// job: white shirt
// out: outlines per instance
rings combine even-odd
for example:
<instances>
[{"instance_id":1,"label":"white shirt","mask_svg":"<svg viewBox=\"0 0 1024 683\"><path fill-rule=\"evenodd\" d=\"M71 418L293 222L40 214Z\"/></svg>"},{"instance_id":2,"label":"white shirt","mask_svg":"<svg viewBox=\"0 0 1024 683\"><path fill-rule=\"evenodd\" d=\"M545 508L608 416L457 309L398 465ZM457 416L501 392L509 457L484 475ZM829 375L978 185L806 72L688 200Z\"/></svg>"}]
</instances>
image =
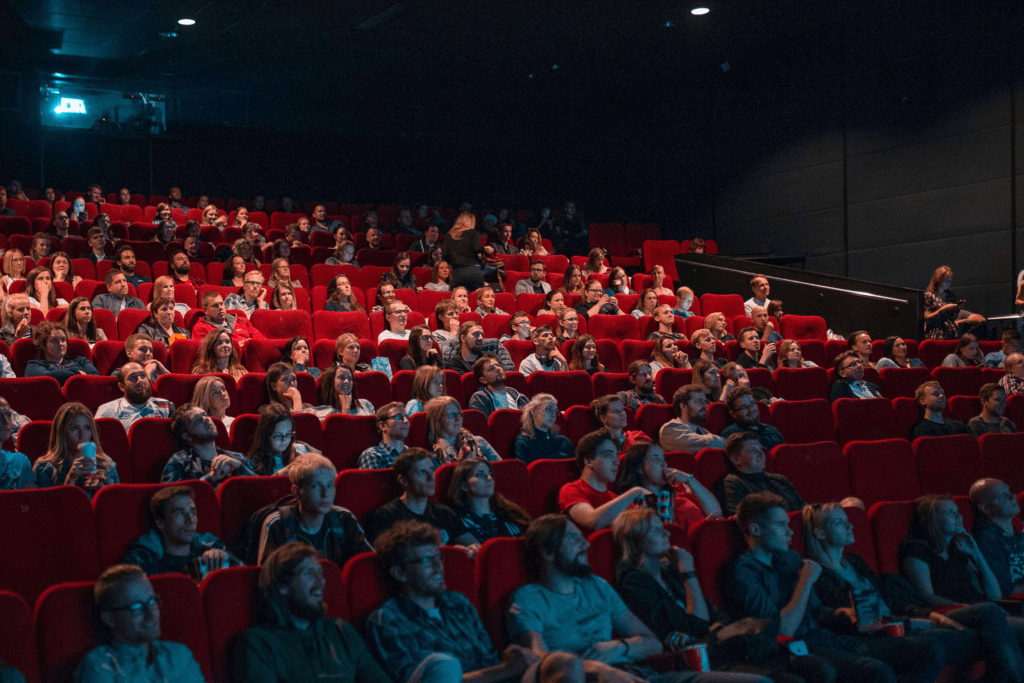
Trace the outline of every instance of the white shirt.
<instances>
[{"instance_id":1,"label":"white shirt","mask_svg":"<svg viewBox=\"0 0 1024 683\"><path fill-rule=\"evenodd\" d=\"M384 330L379 334L377 341L378 344L385 340L391 339L396 340L408 340L410 335L411 331L407 330L403 333L396 333L389 330Z\"/></svg>"}]
</instances>

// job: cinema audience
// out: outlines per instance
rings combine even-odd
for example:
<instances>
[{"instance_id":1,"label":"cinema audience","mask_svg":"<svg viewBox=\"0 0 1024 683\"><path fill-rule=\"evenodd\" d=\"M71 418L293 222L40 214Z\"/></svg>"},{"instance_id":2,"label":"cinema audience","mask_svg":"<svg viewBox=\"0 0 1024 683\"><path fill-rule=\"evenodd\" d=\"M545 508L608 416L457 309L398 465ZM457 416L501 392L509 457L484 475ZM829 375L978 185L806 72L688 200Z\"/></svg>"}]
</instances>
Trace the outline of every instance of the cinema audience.
<instances>
[{"instance_id":1,"label":"cinema audience","mask_svg":"<svg viewBox=\"0 0 1024 683\"><path fill-rule=\"evenodd\" d=\"M466 457L455 466L447 492L447 496L453 510L469 531L482 543L492 538L522 536L531 520L527 512L496 490L495 474L489 462L484 459Z\"/></svg>"},{"instance_id":2,"label":"cinema audience","mask_svg":"<svg viewBox=\"0 0 1024 683\"><path fill-rule=\"evenodd\" d=\"M484 354L473 363L473 373L479 387L470 397L467 405L469 409L477 410L483 413L485 417L489 417L495 410L507 408L512 409L524 409L529 399L515 389L507 386L505 382L505 372L495 356L488 354Z\"/></svg>"},{"instance_id":3,"label":"cinema audience","mask_svg":"<svg viewBox=\"0 0 1024 683\"><path fill-rule=\"evenodd\" d=\"M959 421L945 418L942 413L947 404L944 390L938 382L928 381L919 386L915 393L915 398L918 404L923 410L923 418L914 428L912 432L912 439L924 436L947 436L957 434L970 434L971 432L965 424Z\"/></svg>"},{"instance_id":4,"label":"cinema audience","mask_svg":"<svg viewBox=\"0 0 1024 683\"><path fill-rule=\"evenodd\" d=\"M627 391L622 391L617 394L624 406L636 413L642 405L655 404L666 404L665 399L654 391L654 380L650 363L643 360L636 360L631 363L628 369L629 380L633 388Z\"/></svg>"},{"instance_id":5,"label":"cinema audience","mask_svg":"<svg viewBox=\"0 0 1024 683\"><path fill-rule=\"evenodd\" d=\"M638 486L650 491L652 496L645 497L643 504L653 510L664 524L674 523L686 528L704 519L722 517L722 509L714 494L703 486L694 475L668 466L664 452L655 442L639 440L628 449L620 464L615 488L619 491L626 491Z\"/></svg>"},{"instance_id":6,"label":"cinema audience","mask_svg":"<svg viewBox=\"0 0 1024 683\"><path fill-rule=\"evenodd\" d=\"M87 358L79 356L68 356L68 333L60 323L43 320L33 332L33 343L37 356L27 362L25 370L25 377L49 376L55 379L63 386L68 379L75 375L95 375L99 372Z\"/></svg>"},{"instance_id":7,"label":"cinema audience","mask_svg":"<svg viewBox=\"0 0 1024 683\"><path fill-rule=\"evenodd\" d=\"M798 512L803 506L803 501L791 482L783 475L765 472L767 453L755 433L750 431L731 434L725 441L726 456L731 466L730 472L724 479L725 509L727 515L734 515L741 502L752 493L769 492L783 498L785 510Z\"/></svg>"}]
</instances>

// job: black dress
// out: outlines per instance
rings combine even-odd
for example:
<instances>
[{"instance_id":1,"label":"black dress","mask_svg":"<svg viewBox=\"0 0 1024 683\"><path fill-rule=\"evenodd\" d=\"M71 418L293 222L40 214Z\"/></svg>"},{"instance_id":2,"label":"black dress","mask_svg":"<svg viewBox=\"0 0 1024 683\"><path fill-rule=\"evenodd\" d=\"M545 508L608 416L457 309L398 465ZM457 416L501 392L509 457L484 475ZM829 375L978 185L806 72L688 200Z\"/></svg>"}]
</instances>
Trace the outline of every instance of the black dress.
<instances>
[{"instance_id":1,"label":"black dress","mask_svg":"<svg viewBox=\"0 0 1024 683\"><path fill-rule=\"evenodd\" d=\"M444 260L452 267L451 288L463 286L472 291L484 285L484 281L481 264L478 256L483 250L479 232L475 228L464 231L459 239L455 239L450 236L444 240L442 252Z\"/></svg>"}]
</instances>

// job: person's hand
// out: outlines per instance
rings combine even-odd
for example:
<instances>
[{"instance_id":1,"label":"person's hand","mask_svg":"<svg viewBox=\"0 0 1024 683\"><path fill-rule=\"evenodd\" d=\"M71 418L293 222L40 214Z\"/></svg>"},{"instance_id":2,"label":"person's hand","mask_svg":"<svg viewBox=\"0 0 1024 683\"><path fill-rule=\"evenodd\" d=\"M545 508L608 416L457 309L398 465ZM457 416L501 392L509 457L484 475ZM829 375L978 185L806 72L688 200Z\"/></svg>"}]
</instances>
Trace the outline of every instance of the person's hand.
<instances>
[{"instance_id":1,"label":"person's hand","mask_svg":"<svg viewBox=\"0 0 1024 683\"><path fill-rule=\"evenodd\" d=\"M774 324L769 320L766 324L765 333L769 336L774 330Z\"/></svg>"},{"instance_id":2,"label":"person's hand","mask_svg":"<svg viewBox=\"0 0 1024 683\"><path fill-rule=\"evenodd\" d=\"M763 347L761 357L761 363L764 364L766 360L775 354L776 347L774 343L768 343Z\"/></svg>"},{"instance_id":3,"label":"person's hand","mask_svg":"<svg viewBox=\"0 0 1024 683\"><path fill-rule=\"evenodd\" d=\"M72 461L71 474L69 478L73 480L82 477L88 477L96 472L96 461L91 458L87 458L83 456L79 456Z\"/></svg>"},{"instance_id":4,"label":"person's hand","mask_svg":"<svg viewBox=\"0 0 1024 683\"><path fill-rule=\"evenodd\" d=\"M214 224L223 227L227 225L227 215L220 215L214 222Z\"/></svg>"},{"instance_id":5,"label":"person's hand","mask_svg":"<svg viewBox=\"0 0 1024 683\"><path fill-rule=\"evenodd\" d=\"M298 349L293 352L292 359L296 364L304 366L308 364L309 356L309 351L305 349Z\"/></svg>"},{"instance_id":6,"label":"person's hand","mask_svg":"<svg viewBox=\"0 0 1024 683\"><path fill-rule=\"evenodd\" d=\"M957 622L943 614L936 612L929 613L928 621L940 628L947 628L959 631L965 630L965 628Z\"/></svg>"},{"instance_id":7,"label":"person's hand","mask_svg":"<svg viewBox=\"0 0 1024 683\"><path fill-rule=\"evenodd\" d=\"M261 288L257 296L257 300L259 305L264 305L266 302L267 291L265 288Z\"/></svg>"},{"instance_id":8,"label":"person's hand","mask_svg":"<svg viewBox=\"0 0 1024 683\"><path fill-rule=\"evenodd\" d=\"M800 578L806 582L813 584L819 577L822 571L821 567L816 561L805 559L800 571Z\"/></svg>"},{"instance_id":9,"label":"person's hand","mask_svg":"<svg viewBox=\"0 0 1024 683\"><path fill-rule=\"evenodd\" d=\"M856 610L853 606L847 607L837 608L835 611L836 614L846 617L854 626L858 625L858 620Z\"/></svg>"},{"instance_id":10,"label":"person's hand","mask_svg":"<svg viewBox=\"0 0 1024 683\"><path fill-rule=\"evenodd\" d=\"M462 546L463 549L469 557L470 559L474 559L479 551L481 544L479 543L475 543L467 546Z\"/></svg>"},{"instance_id":11,"label":"person's hand","mask_svg":"<svg viewBox=\"0 0 1024 683\"><path fill-rule=\"evenodd\" d=\"M297 406L301 407L302 402L301 395L297 387L290 387L283 392L283 398L287 398L292 402L293 406Z\"/></svg>"},{"instance_id":12,"label":"person's hand","mask_svg":"<svg viewBox=\"0 0 1024 683\"><path fill-rule=\"evenodd\" d=\"M550 353L550 357L558 360L562 363L568 366L568 364L563 354L559 350L555 349Z\"/></svg>"},{"instance_id":13,"label":"person's hand","mask_svg":"<svg viewBox=\"0 0 1024 683\"><path fill-rule=\"evenodd\" d=\"M736 388L737 384L734 380L730 378L725 383L722 388L722 396L727 396L732 389Z\"/></svg>"},{"instance_id":14,"label":"person's hand","mask_svg":"<svg viewBox=\"0 0 1024 683\"><path fill-rule=\"evenodd\" d=\"M664 475L667 484L676 486L679 485L689 485L690 481L692 481L694 475L672 468L666 468Z\"/></svg>"},{"instance_id":15,"label":"person's hand","mask_svg":"<svg viewBox=\"0 0 1024 683\"><path fill-rule=\"evenodd\" d=\"M596 683L646 683L645 679L633 675L627 672L601 662L590 660L584 662L584 669L586 673L596 677Z\"/></svg>"},{"instance_id":16,"label":"person's hand","mask_svg":"<svg viewBox=\"0 0 1024 683\"><path fill-rule=\"evenodd\" d=\"M426 358L435 357L439 357L439 354L436 348L431 347L426 353L425 356Z\"/></svg>"},{"instance_id":17,"label":"person's hand","mask_svg":"<svg viewBox=\"0 0 1024 683\"><path fill-rule=\"evenodd\" d=\"M672 551L675 555L677 563L677 567L680 573L694 572L694 559L691 553L682 548L673 546Z\"/></svg>"},{"instance_id":18,"label":"person's hand","mask_svg":"<svg viewBox=\"0 0 1024 683\"><path fill-rule=\"evenodd\" d=\"M581 655L581 658L610 664L627 661L626 655L627 647L621 640L613 640L595 643Z\"/></svg>"},{"instance_id":19,"label":"person's hand","mask_svg":"<svg viewBox=\"0 0 1024 683\"><path fill-rule=\"evenodd\" d=\"M502 653L502 663L509 677L513 677L517 678L522 676L530 666L540 661L540 656L536 654L533 650L514 644L508 646Z\"/></svg>"},{"instance_id":20,"label":"person's hand","mask_svg":"<svg viewBox=\"0 0 1024 683\"><path fill-rule=\"evenodd\" d=\"M30 319L26 317L19 322L15 330L15 337L17 338L22 336L22 335L31 331Z\"/></svg>"},{"instance_id":21,"label":"person's hand","mask_svg":"<svg viewBox=\"0 0 1024 683\"><path fill-rule=\"evenodd\" d=\"M651 491L646 488L642 486L635 486L628 491L627 494L630 499L645 498L649 495L653 495Z\"/></svg>"},{"instance_id":22,"label":"person's hand","mask_svg":"<svg viewBox=\"0 0 1024 683\"><path fill-rule=\"evenodd\" d=\"M144 370L147 377L151 377L166 374L169 372L165 366L157 360L153 359L144 364Z\"/></svg>"},{"instance_id":23,"label":"person's hand","mask_svg":"<svg viewBox=\"0 0 1024 683\"><path fill-rule=\"evenodd\" d=\"M231 475L240 466L240 462L229 456L222 454L218 454L213 460L211 464L211 471L213 474L213 478L218 480L223 479Z\"/></svg>"},{"instance_id":24,"label":"person's hand","mask_svg":"<svg viewBox=\"0 0 1024 683\"><path fill-rule=\"evenodd\" d=\"M227 552L221 549L214 548L207 551L201 556L201 562L204 563L206 572L228 567L229 561Z\"/></svg>"},{"instance_id":25,"label":"person's hand","mask_svg":"<svg viewBox=\"0 0 1024 683\"><path fill-rule=\"evenodd\" d=\"M676 631L669 634L665 639L664 646L670 651L676 652L681 650L687 646L692 640L689 635L678 631Z\"/></svg>"}]
</instances>

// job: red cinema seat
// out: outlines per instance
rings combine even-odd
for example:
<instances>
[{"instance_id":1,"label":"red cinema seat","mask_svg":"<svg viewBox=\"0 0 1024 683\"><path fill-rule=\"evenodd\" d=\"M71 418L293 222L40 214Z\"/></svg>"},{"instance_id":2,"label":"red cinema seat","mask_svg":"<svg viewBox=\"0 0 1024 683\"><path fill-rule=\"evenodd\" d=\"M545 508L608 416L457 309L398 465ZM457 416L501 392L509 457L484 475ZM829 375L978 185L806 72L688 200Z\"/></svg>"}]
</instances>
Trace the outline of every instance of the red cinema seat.
<instances>
[{"instance_id":1,"label":"red cinema seat","mask_svg":"<svg viewBox=\"0 0 1024 683\"><path fill-rule=\"evenodd\" d=\"M776 473L786 476L793 484L805 502L812 503L839 501L849 496L849 485L846 464L839 445L834 442L818 442L806 444L782 444L773 448L772 455Z\"/></svg>"},{"instance_id":2,"label":"red cinema seat","mask_svg":"<svg viewBox=\"0 0 1024 683\"><path fill-rule=\"evenodd\" d=\"M330 459L339 471L358 468L358 456L367 448L377 445L381 441L377 429L375 416L361 416L336 414L328 417L323 424L325 448L324 455Z\"/></svg>"},{"instance_id":3,"label":"red cinema seat","mask_svg":"<svg viewBox=\"0 0 1024 683\"><path fill-rule=\"evenodd\" d=\"M541 371L532 373L526 378L528 390L531 396L540 393L547 393L553 395L558 402L559 409L563 411L574 405L587 405L594 400L593 387L590 377L584 370L562 372L549 372Z\"/></svg>"},{"instance_id":4,"label":"red cinema seat","mask_svg":"<svg viewBox=\"0 0 1024 683\"><path fill-rule=\"evenodd\" d=\"M587 539L590 546L588 550L588 560L594 574L614 585L615 581L615 566L622 556L621 549L613 541L611 528L604 528L590 534Z\"/></svg>"},{"instance_id":5,"label":"red cinema seat","mask_svg":"<svg viewBox=\"0 0 1024 683\"><path fill-rule=\"evenodd\" d=\"M15 593L7 591L0 591L0 623L4 624L5 637L0 645L0 660L19 671L28 683L37 683L39 675L39 667L36 642L33 627L33 617L31 608L25 599Z\"/></svg>"},{"instance_id":6,"label":"red cinema seat","mask_svg":"<svg viewBox=\"0 0 1024 683\"><path fill-rule=\"evenodd\" d=\"M689 529L689 538L694 558L694 567L699 582L708 600L717 605L722 605L721 583L719 575L722 569L734 555L744 547L742 534L734 519L709 519L695 525Z\"/></svg>"},{"instance_id":7,"label":"red cinema seat","mask_svg":"<svg viewBox=\"0 0 1024 683\"><path fill-rule=\"evenodd\" d=\"M241 355L242 364L251 372L266 373L270 366L283 359L283 350L288 342L283 338L272 338L270 339L253 339L246 343Z\"/></svg>"},{"instance_id":8,"label":"red cinema seat","mask_svg":"<svg viewBox=\"0 0 1024 683\"><path fill-rule=\"evenodd\" d=\"M636 319L631 315L592 315L587 321L588 332L597 339L608 339L619 342L629 339L638 341L641 339Z\"/></svg>"},{"instance_id":9,"label":"red cinema seat","mask_svg":"<svg viewBox=\"0 0 1024 683\"><path fill-rule=\"evenodd\" d=\"M132 468L130 444L123 426L119 421L113 418L100 418L95 420L97 428L97 438L104 451L115 463L120 483L134 483Z\"/></svg>"},{"instance_id":10,"label":"red cinema seat","mask_svg":"<svg viewBox=\"0 0 1024 683\"><path fill-rule=\"evenodd\" d=\"M666 276L670 278L675 282L680 281L674 258L675 254L681 253L680 243L674 240L661 240L654 238L642 242L643 270L649 274L655 265L662 265L665 270ZM628 234L628 227L626 237L627 241L631 239Z\"/></svg>"},{"instance_id":11,"label":"red cinema seat","mask_svg":"<svg viewBox=\"0 0 1024 683\"><path fill-rule=\"evenodd\" d=\"M623 391L628 391L632 389L628 373L624 372L598 372L591 376L592 383L595 397L598 397Z\"/></svg>"},{"instance_id":12,"label":"red cinema seat","mask_svg":"<svg viewBox=\"0 0 1024 683\"><path fill-rule=\"evenodd\" d=\"M523 311L532 316L537 314L537 311L541 310L544 306L546 295L529 292L525 292L517 295L517 302L516 311Z\"/></svg>"},{"instance_id":13,"label":"red cinema seat","mask_svg":"<svg viewBox=\"0 0 1024 683\"><path fill-rule=\"evenodd\" d=\"M981 369L977 367L966 367L960 368L939 366L933 369L930 374L934 380L939 382L947 396L978 396L981 387L985 382Z\"/></svg>"},{"instance_id":14,"label":"red cinema seat","mask_svg":"<svg viewBox=\"0 0 1024 683\"><path fill-rule=\"evenodd\" d=\"M123 392L119 389L117 377L107 374L98 375L76 375L69 378L64 386L64 393L67 401L75 401L85 404L94 414L100 405L123 397Z\"/></svg>"},{"instance_id":15,"label":"red cinema seat","mask_svg":"<svg viewBox=\"0 0 1024 683\"><path fill-rule=\"evenodd\" d=\"M216 496L219 507L221 539L229 548L235 548L242 537L249 520L256 511L291 494L292 486L288 476L263 476L259 477L230 477L217 489Z\"/></svg>"},{"instance_id":16,"label":"red cinema seat","mask_svg":"<svg viewBox=\"0 0 1024 683\"><path fill-rule=\"evenodd\" d=\"M300 310L285 311L279 310L258 309L254 311L250 317L251 325L270 339L289 339L294 336L304 337L308 340L313 340L313 328L310 316L306 311Z\"/></svg>"},{"instance_id":17,"label":"red cinema seat","mask_svg":"<svg viewBox=\"0 0 1024 683\"><path fill-rule=\"evenodd\" d=\"M780 321L781 327L781 335L786 339L795 339L800 340L815 339L823 342L827 340L827 326L824 318L817 316L804 316L789 314L783 316Z\"/></svg>"},{"instance_id":18,"label":"red cinema seat","mask_svg":"<svg viewBox=\"0 0 1024 683\"><path fill-rule=\"evenodd\" d=\"M820 367L812 368L793 368L783 367L775 370L773 374L776 390L776 395L789 401L800 401L816 399L827 399L829 395L829 384L826 370Z\"/></svg>"},{"instance_id":19,"label":"red cinema seat","mask_svg":"<svg viewBox=\"0 0 1024 683\"><path fill-rule=\"evenodd\" d=\"M360 339L371 339L369 320L366 313L357 311L351 312L339 312L317 311L311 316L315 339L327 339L334 340L343 333L353 333Z\"/></svg>"},{"instance_id":20,"label":"red cinema seat","mask_svg":"<svg viewBox=\"0 0 1024 683\"><path fill-rule=\"evenodd\" d=\"M912 438L912 431L915 426L923 417L923 412L921 407L914 398L899 397L891 400L893 410L896 432L899 438Z\"/></svg>"},{"instance_id":21,"label":"red cinema seat","mask_svg":"<svg viewBox=\"0 0 1024 683\"><path fill-rule=\"evenodd\" d=\"M771 406L772 423L783 435L787 443L812 443L822 441L835 441L836 437L829 401L822 399L791 401L790 400L774 402Z\"/></svg>"},{"instance_id":22,"label":"red cinema seat","mask_svg":"<svg viewBox=\"0 0 1024 683\"><path fill-rule=\"evenodd\" d=\"M700 298L701 310L705 317L714 312L720 312L724 314L726 318L730 320L745 315L744 302L743 297L737 294L719 294L705 293Z\"/></svg>"},{"instance_id":23,"label":"red cinema seat","mask_svg":"<svg viewBox=\"0 0 1024 683\"><path fill-rule=\"evenodd\" d=\"M180 340L171 345L169 352L169 363L167 367L172 373L179 374L191 374L193 366L198 358L199 349L202 343L202 339L190 339L186 340Z\"/></svg>"},{"instance_id":24,"label":"red cinema seat","mask_svg":"<svg viewBox=\"0 0 1024 683\"><path fill-rule=\"evenodd\" d=\"M7 399L12 409L35 420L51 419L65 401L60 385L54 377L44 376L28 378L21 377L2 380L0 384L0 395Z\"/></svg>"},{"instance_id":25,"label":"red cinema seat","mask_svg":"<svg viewBox=\"0 0 1024 683\"><path fill-rule=\"evenodd\" d=\"M873 571L879 573L874 538L867 513L859 507L845 507L844 510L853 528L855 542L844 551L856 553L862 557Z\"/></svg>"},{"instance_id":26,"label":"red cinema seat","mask_svg":"<svg viewBox=\"0 0 1024 683\"><path fill-rule=\"evenodd\" d=\"M843 449L848 469L851 495L861 498L868 507L880 501L911 500L920 495L914 455L909 442L902 439L891 439L880 441L856 441L846 444Z\"/></svg>"},{"instance_id":27,"label":"red cinema seat","mask_svg":"<svg viewBox=\"0 0 1024 683\"><path fill-rule=\"evenodd\" d=\"M149 310L126 309L117 314L117 338L122 341L127 340L127 337L134 333L142 323L146 322L150 316ZM176 323L181 325L181 322Z\"/></svg>"},{"instance_id":28,"label":"red cinema seat","mask_svg":"<svg viewBox=\"0 0 1024 683\"><path fill-rule=\"evenodd\" d=\"M552 512L560 512L558 502L559 491L563 485L579 478L580 471L574 459L543 459L532 462L528 466L530 484L533 494L533 510L536 515Z\"/></svg>"},{"instance_id":29,"label":"red cinema seat","mask_svg":"<svg viewBox=\"0 0 1024 683\"><path fill-rule=\"evenodd\" d=\"M521 461L509 458L491 463L491 467L495 478L496 491L501 493L508 499L529 512L533 499L530 487L528 467Z\"/></svg>"},{"instance_id":30,"label":"red cinema seat","mask_svg":"<svg viewBox=\"0 0 1024 683\"><path fill-rule=\"evenodd\" d=\"M1008 485L1011 491L1016 492L1024 491L1024 433L1014 433L1012 434L984 434L978 440L982 460L984 476L999 479Z\"/></svg>"},{"instance_id":31,"label":"red cinema seat","mask_svg":"<svg viewBox=\"0 0 1024 683\"><path fill-rule=\"evenodd\" d=\"M951 396L948 400L947 410L943 412L953 419L960 421L966 424L971 419L980 414L981 410L981 402L979 396Z\"/></svg>"},{"instance_id":32,"label":"red cinema seat","mask_svg":"<svg viewBox=\"0 0 1024 683\"><path fill-rule=\"evenodd\" d=\"M639 429L651 437L653 441L658 442L661 427L668 422L676 417L674 413L674 408L672 404L647 404L640 407L636 415L636 419Z\"/></svg>"},{"instance_id":33,"label":"red cinema seat","mask_svg":"<svg viewBox=\"0 0 1024 683\"><path fill-rule=\"evenodd\" d=\"M522 411L514 409L500 409L492 412L488 418L488 424L491 434L490 443L502 458L513 458L514 454L512 450L513 443L520 432Z\"/></svg>"},{"instance_id":34,"label":"red cinema seat","mask_svg":"<svg viewBox=\"0 0 1024 683\"><path fill-rule=\"evenodd\" d=\"M494 645L497 649L502 649L509 641L505 625L505 618L509 605L510 596L518 588L535 580L527 567L522 538L498 537L487 541L482 546L476 558L476 573L479 592L480 615Z\"/></svg>"},{"instance_id":35,"label":"red cinema seat","mask_svg":"<svg viewBox=\"0 0 1024 683\"><path fill-rule=\"evenodd\" d=\"M655 391L667 401L671 403L673 397L676 391L683 386L692 383L692 369L670 368L664 368L655 376Z\"/></svg>"},{"instance_id":36,"label":"red cinema seat","mask_svg":"<svg viewBox=\"0 0 1024 683\"><path fill-rule=\"evenodd\" d=\"M359 397L368 400L376 407L381 407L391 401L391 386L389 378L385 373L377 371L356 373L354 381Z\"/></svg>"},{"instance_id":37,"label":"red cinema seat","mask_svg":"<svg viewBox=\"0 0 1024 683\"><path fill-rule=\"evenodd\" d=\"M601 428L601 425L592 409L588 406L581 406L572 406L564 412L565 425L564 434L574 445L586 434Z\"/></svg>"},{"instance_id":38,"label":"red cinema seat","mask_svg":"<svg viewBox=\"0 0 1024 683\"><path fill-rule=\"evenodd\" d=\"M655 345L655 341L643 341L628 339L620 342L619 347L623 370L627 369L631 363L637 360L642 360L649 361L654 350Z\"/></svg>"},{"instance_id":39,"label":"red cinema seat","mask_svg":"<svg viewBox=\"0 0 1024 683\"><path fill-rule=\"evenodd\" d=\"M912 445L916 458L918 480L922 494L933 493L955 495L967 495L972 484L983 477L983 464L977 440L972 435L963 435L932 437L922 437L915 439Z\"/></svg>"},{"instance_id":40,"label":"red cinema seat","mask_svg":"<svg viewBox=\"0 0 1024 683\"><path fill-rule=\"evenodd\" d=\"M1024 429L1024 394L1012 395L1007 397L1006 407L1004 415L1014 423L1018 430Z\"/></svg>"},{"instance_id":41,"label":"red cinema seat","mask_svg":"<svg viewBox=\"0 0 1024 683\"><path fill-rule=\"evenodd\" d=\"M918 346L918 356L929 370L940 367L946 356L956 351L957 340L941 340L925 339Z\"/></svg>"},{"instance_id":42,"label":"red cinema seat","mask_svg":"<svg viewBox=\"0 0 1024 683\"><path fill-rule=\"evenodd\" d=\"M840 445L857 439L861 441L900 438L904 435L897 432L891 401L883 398L871 399L853 399L843 398L832 403L832 409L837 439Z\"/></svg>"},{"instance_id":43,"label":"red cinema seat","mask_svg":"<svg viewBox=\"0 0 1024 683\"><path fill-rule=\"evenodd\" d=\"M396 478L394 471L390 469L359 470L353 469L341 471L337 477L335 503L349 509L363 524L369 513L401 495L403 491Z\"/></svg>"},{"instance_id":44,"label":"red cinema seat","mask_svg":"<svg viewBox=\"0 0 1024 683\"><path fill-rule=\"evenodd\" d=\"M8 521L8 530L0 541L0 557L4 557L4 570L0 576L0 590L12 590L31 602L47 587L65 581L94 580L98 573L95 531L92 510L85 492L77 487L61 486L55 488L0 492L0 515Z\"/></svg>"},{"instance_id":45,"label":"red cinema seat","mask_svg":"<svg viewBox=\"0 0 1024 683\"><path fill-rule=\"evenodd\" d=\"M483 318L482 322L485 338L499 338L503 335L511 333L510 325L511 315L503 315L495 313L491 313ZM428 321L432 319L433 314L426 316Z\"/></svg>"},{"instance_id":46,"label":"red cinema seat","mask_svg":"<svg viewBox=\"0 0 1024 683\"><path fill-rule=\"evenodd\" d=\"M907 537L909 530L913 507L913 500L897 500L878 503L870 507L867 514L874 536L878 571L884 573L899 574L898 553L899 546Z\"/></svg>"},{"instance_id":47,"label":"red cinema seat","mask_svg":"<svg viewBox=\"0 0 1024 683\"><path fill-rule=\"evenodd\" d=\"M129 440L132 450L132 467L134 481L149 483L160 482L164 467L172 454L180 450L170 431L170 418L161 418L149 417L140 419L133 423L129 431Z\"/></svg>"},{"instance_id":48,"label":"red cinema seat","mask_svg":"<svg viewBox=\"0 0 1024 683\"><path fill-rule=\"evenodd\" d=\"M508 340L503 343L504 348L508 351L512 360L518 370L524 359L534 352L534 346L531 340Z\"/></svg>"}]
</instances>

